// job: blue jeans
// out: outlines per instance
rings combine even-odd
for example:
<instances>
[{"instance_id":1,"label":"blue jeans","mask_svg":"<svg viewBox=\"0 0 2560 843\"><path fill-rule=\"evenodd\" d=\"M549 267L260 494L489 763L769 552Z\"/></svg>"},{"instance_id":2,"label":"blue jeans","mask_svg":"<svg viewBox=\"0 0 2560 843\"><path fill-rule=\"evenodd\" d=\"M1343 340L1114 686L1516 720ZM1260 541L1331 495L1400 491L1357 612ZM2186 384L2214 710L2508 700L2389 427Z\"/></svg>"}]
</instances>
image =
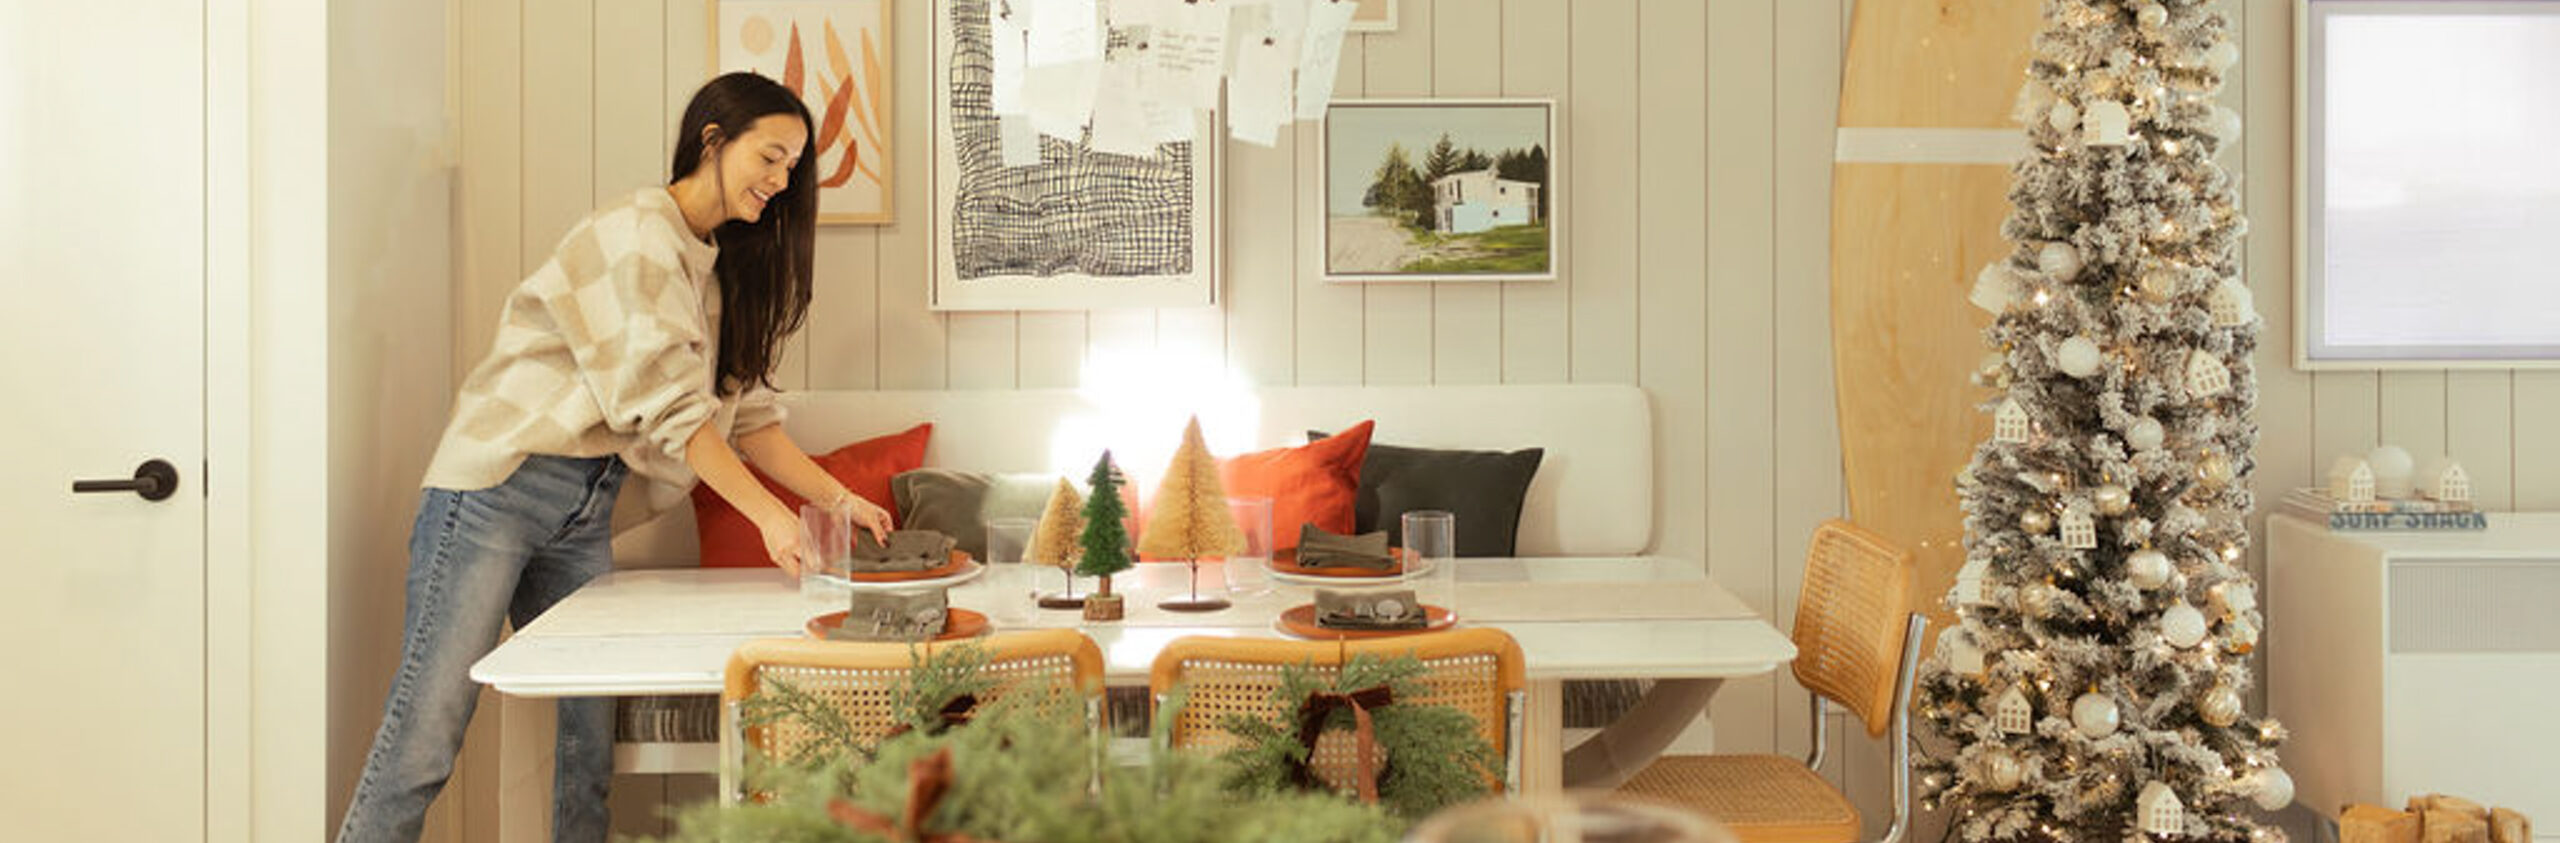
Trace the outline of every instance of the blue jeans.
<instances>
[{"instance_id":1,"label":"blue jeans","mask_svg":"<svg viewBox=\"0 0 2560 843\"><path fill-rule=\"evenodd\" d=\"M467 676L470 666L494 648L503 622L522 627L587 581L611 569L610 536L611 509L626 469L617 457L573 458L535 455L498 486L472 491L425 489L412 533L401 661L385 703L384 714L337 838L342 843L418 840L425 812L451 774L481 687ZM606 840L609 830L606 800L612 765L612 707L606 698L559 700L552 840L567 843Z\"/></svg>"}]
</instances>

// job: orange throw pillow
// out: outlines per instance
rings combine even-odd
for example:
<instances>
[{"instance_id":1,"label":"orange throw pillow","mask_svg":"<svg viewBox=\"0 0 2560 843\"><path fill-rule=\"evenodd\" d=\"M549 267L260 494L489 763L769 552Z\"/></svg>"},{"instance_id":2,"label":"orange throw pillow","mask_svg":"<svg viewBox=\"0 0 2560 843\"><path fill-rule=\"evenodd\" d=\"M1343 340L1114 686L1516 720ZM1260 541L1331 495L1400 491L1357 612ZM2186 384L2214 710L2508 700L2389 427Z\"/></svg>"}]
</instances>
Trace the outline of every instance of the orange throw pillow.
<instances>
[{"instance_id":1,"label":"orange throw pillow","mask_svg":"<svg viewBox=\"0 0 2560 843\"><path fill-rule=\"evenodd\" d=\"M850 491L895 512L890 481L896 474L921 467L932 429L931 423L924 423L899 433L858 441L817 457L813 460ZM697 483L690 493L696 514L701 563L705 567L758 567L770 564L760 533L752 521L707 485ZM763 473L750 467L751 474L795 513L806 501Z\"/></svg>"},{"instance_id":2,"label":"orange throw pillow","mask_svg":"<svg viewBox=\"0 0 2560 843\"><path fill-rule=\"evenodd\" d=\"M1366 421L1302 447L1287 447L1240 455L1221 462L1221 481L1229 497L1270 497L1273 501L1273 546L1280 551L1296 548L1302 524L1312 523L1329 532L1348 534L1355 531L1355 506L1360 472L1367 453L1375 422Z\"/></svg>"}]
</instances>

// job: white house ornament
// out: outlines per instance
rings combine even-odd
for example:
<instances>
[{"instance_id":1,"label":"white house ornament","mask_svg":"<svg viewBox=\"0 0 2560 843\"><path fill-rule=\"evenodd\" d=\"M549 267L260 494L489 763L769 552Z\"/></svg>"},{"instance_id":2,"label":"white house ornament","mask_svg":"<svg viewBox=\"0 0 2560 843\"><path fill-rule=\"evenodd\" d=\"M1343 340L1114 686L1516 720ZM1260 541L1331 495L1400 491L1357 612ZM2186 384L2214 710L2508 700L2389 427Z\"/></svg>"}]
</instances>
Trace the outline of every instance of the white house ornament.
<instances>
[{"instance_id":1,"label":"white house ornament","mask_svg":"<svg viewBox=\"0 0 2560 843\"><path fill-rule=\"evenodd\" d=\"M2193 401L2220 395L2230 390L2230 377L2228 369L2212 354L2202 350L2195 350L2190 353L2185 372L2185 384L2188 397Z\"/></svg>"},{"instance_id":2,"label":"white house ornament","mask_svg":"<svg viewBox=\"0 0 2560 843\"><path fill-rule=\"evenodd\" d=\"M2009 444L2026 444L2030 438L2032 427L2026 412L2020 403L2013 398L2005 400L1994 410L1994 441Z\"/></svg>"},{"instance_id":3,"label":"white house ornament","mask_svg":"<svg viewBox=\"0 0 2560 843\"><path fill-rule=\"evenodd\" d=\"M2121 713L2117 704L2111 697L2092 692L2084 694L2075 699L2072 710L2072 717L2075 728L2082 736L2093 739L2105 737L2112 734L2120 727Z\"/></svg>"},{"instance_id":4,"label":"white house ornament","mask_svg":"<svg viewBox=\"0 0 2560 843\"><path fill-rule=\"evenodd\" d=\"M2103 355L2095 342L2084 336L2074 336L2064 340L2056 350L2056 365L2065 373L2076 378L2087 378L2098 373L2103 363Z\"/></svg>"},{"instance_id":5,"label":"white house ornament","mask_svg":"<svg viewBox=\"0 0 2560 843\"><path fill-rule=\"evenodd\" d=\"M2468 503L2472 497L2470 480L2466 470L2457 462L2446 456L2438 456L2427 463L2416 477L2416 492L2420 496L2428 499L2451 503Z\"/></svg>"},{"instance_id":6,"label":"white house ornament","mask_svg":"<svg viewBox=\"0 0 2560 843\"><path fill-rule=\"evenodd\" d=\"M2074 503L2062 514L2060 526L2061 537L2066 547L2083 550L2094 549L2098 546L2097 534L2092 514L2086 505Z\"/></svg>"},{"instance_id":7,"label":"white house ornament","mask_svg":"<svg viewBox=\"0 0 2560 843\"><path fill-rule=\"evenodd\" d=\"M2202 613L2192 606L2182 602L2172 606L2162 613L2159 623L2162 636L2172 646L2180 648L2192 648L2203 641L2208 631L2208 624Z\"/></svg>"},{"instance_id":8,"label":"white house ornament","mask_svg":"<svg viewBox=\"0 0 2560 843\"><path fill-rule=\"evenodd\" d=\"M2227 279L2217 283L2208 301L2208 309L2214 324L2221 327L2235 327L2249 324L2256 319L2253 295L2247 287L2235 279Z\"/></svg>"},{"instance_id":9,"label":"white house ornament","mask_svg":"<svg viewBox=\"0 0 2560 843\"><path fill-rule=\"evenodd\" d=\"M2127 560L2126 568L2128 581L2137 588L2144 590L2154 590L2166 585L2174 572L2173 566L2166 554L2160 551L2148 548L2134 552Z\"/></svg>"},{"instance_id":10,"label":"white house ornament","mask_svg":"<svg viewBox=\"0 0 2560 843\"><path fill-rule=\"evenodd\" d=\"M2037 263L2040 272L2057 281L2069 281L2076 277L2085 264L2078 250L2072 244L2057 241L2047 243L2038 250Z\"/></svg>"},{"instance_id":11,"label":"white house ornament","mask_svg":"<svg viewBox=\"0 0 2560 843\"><path fill-rule=\"evenodd\" d=\"M2083 132L2082 142L2090 146L2121 146L2130 138L2131 114L2123 103L2112 100L2102 100L2089 105L2081 116Z\"/></svg>"},{"instance_id":12,"label":"white house ornament","mask_svg":"<svg viewBox=\"0 0 2560 843\"><path fill-rule=\"evenodd\" d=\"M1989 605L1986 583L1988 564L1988 559L1978 558L1970 559L1960 568L1950 595L1957 606ZM1971 640L1968 633L1965 638Z\"/></svg>"},{"instance_id":13,"label":"white house ornament","mask_svg":"<svg viewBox=\"0 0 2560 843\"><path fill-rule=\"evenodd\" d=\"M1993 715L1995 725L2001 732L2009 734L2026 734L2032 731L2033 711L2020 687L2013 685L1996 699Z\"/></svg>"},{"instance_id":14,"label":"white house ornament","mask_svg":"<svg viewBox=\"0 0 2560 843\"><path fill-rule=\"evenodd\" d=\"M2340 456L2331 466L2328 477L2328 488L2330 496L2337 502L2367 503L2374 501L2376 494L2376 478L2368 460L2354 456Z\"/></svg>"},{"instance_id":15,"label":"white house ornament","mask_svg":"<svg viewBox=\"0 0 2560 843\"><path fill-rule=\"evenodd\" d=\"M2184 807L2167 785L2157 781L2145 783L2137 798L2138 825L2144 833L2156 835L2179 836L2186 833Z\"/></svg>"}]
</instances>

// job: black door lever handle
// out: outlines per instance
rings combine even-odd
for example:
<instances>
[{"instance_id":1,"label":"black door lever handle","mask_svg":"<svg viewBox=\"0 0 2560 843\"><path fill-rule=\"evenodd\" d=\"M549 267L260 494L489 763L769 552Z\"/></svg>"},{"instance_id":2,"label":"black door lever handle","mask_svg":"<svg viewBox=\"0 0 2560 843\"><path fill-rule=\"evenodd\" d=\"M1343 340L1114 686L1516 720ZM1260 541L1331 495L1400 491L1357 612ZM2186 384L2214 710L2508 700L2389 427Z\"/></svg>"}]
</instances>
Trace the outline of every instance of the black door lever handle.
<instances>
[{"instance_id":1,"label":"black door lever handle","mask_svg":"<svg viewBox=\"0 0 2560 843\"><path fill-rule=\"evenodd\" d=\"M171 497L177 490L179 478L174 466L165 460L155 458L146 461L135 469L132 479L96 480L75 480L72 485L73 493L97 493L132 492L149 501L159 501Z\"/></svg>"}]
</instances>

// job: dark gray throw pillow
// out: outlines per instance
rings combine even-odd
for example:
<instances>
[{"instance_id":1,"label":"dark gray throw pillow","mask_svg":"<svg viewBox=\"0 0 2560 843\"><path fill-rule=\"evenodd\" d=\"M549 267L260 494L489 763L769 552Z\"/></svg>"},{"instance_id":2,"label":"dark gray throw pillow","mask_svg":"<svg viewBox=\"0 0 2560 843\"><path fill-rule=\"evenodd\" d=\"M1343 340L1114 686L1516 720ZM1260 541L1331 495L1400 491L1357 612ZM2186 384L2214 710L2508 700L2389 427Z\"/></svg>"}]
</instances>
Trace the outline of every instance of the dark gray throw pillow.
<instances>
[{"instance_id":1,"label":"dark gray throw pillow","mask_svg":"<svg viewBox=\"0 0 2560 843\"><path fill-rule=\"evenodd\" d=\"M1010 517L1037 520L1056 481L1054 476L1035 474L994 474L942 468L922 468L896 474L890 482L900 528L941 532L956 540L956 547L977 559L987 558L986 523L992 520Z\"/></svg>"},{"instance_id":2,"label":"dark gray throw pillow","mask_svg":"<svg viewBox=\"0 0 2560 843\"><path fill-rule=\"evenodd\" d=\"M1401 515L1410 510L1445 510L1455 515L1456 553L1463 557L1505 557L1514 555L1519 520L1526 492L1543 458L1543 447L1506 452L1415 448L1372 442L1361 469L1355 501L1355 528L1361 532L1386 530L1395 546L1402 546ZM1309 430L1310 441L1324 437L1324 433Z\"/></svg>"}]
</instances>

